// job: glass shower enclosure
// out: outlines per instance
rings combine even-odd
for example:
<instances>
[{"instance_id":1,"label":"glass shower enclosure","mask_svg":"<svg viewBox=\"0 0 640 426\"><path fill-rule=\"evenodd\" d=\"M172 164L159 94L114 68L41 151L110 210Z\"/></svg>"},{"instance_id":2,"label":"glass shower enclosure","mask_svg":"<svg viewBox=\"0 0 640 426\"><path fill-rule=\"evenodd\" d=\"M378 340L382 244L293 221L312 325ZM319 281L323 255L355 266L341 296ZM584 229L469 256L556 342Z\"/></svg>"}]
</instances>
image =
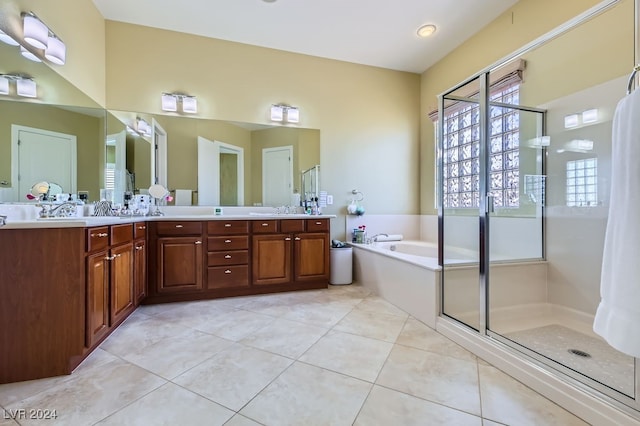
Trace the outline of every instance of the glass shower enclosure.
<instances>
[{"instance_id":1,"label":"glass shower enclosure","mask_svg":"<svg viewBox=\"0 0 640 426\"><path fill-rule=\"evenodd\" d=\"M635 16L634 3L613 0L577 21L520 50L502 62L468 79L439 96L438 132L439 247L442 270L442 314L492 339L515 349L539 364L639 412L637 359L617 351L591 330L599 300L600 274L608 210L611 169L612 118L618 101L625 96L628 77L634 66Z\"/></svg>"}]
</instances>

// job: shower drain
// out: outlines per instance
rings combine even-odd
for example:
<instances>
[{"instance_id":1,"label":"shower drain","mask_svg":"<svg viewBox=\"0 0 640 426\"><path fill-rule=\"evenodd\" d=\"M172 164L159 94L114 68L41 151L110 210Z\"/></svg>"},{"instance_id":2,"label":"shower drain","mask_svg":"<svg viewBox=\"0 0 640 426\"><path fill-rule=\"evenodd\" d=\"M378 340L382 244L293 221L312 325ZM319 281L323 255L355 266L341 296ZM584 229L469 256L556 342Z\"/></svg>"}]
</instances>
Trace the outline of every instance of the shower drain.
<instances>
[{"instance_id":1,"label":"shower drain","mask_svg":"<svg viewBox=\"0 0 640 426\"><path fill-rule=\"evenodd\" d=\"M584 351L577 349L569 349L568 352L574 355L585 358L591 358L591 355L588 353Z\"/></svg>"}]
</instances>

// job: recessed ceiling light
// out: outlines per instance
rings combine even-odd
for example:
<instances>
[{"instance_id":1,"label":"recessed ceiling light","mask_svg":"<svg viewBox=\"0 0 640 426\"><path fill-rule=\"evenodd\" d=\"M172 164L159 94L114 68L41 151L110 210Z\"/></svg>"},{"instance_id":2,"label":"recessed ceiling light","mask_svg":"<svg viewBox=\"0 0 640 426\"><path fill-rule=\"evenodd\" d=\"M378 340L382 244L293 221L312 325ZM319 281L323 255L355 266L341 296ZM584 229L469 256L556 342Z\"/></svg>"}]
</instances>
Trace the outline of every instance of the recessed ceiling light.
<instances>
[{"instance_id":1,"label":"recessed ceiling light","mask_svg":"<svg viewBox=\"0 0 640 426\"><path fill-rule=\"evenodd\" d=\"M436 30L436 26L432 24L428 24L422 26L418 28L417 32L418 36L423 38L431 36Z\"/></svg>"}]
</instances>

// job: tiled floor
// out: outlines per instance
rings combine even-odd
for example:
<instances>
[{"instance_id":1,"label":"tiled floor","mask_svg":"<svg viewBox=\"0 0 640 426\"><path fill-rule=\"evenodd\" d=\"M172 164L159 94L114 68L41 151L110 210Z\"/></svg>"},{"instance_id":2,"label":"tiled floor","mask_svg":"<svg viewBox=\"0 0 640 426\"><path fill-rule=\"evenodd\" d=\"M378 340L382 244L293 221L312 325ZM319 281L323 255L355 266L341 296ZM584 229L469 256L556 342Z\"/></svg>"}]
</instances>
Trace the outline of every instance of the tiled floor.
<instances>
[{"instance_id":1,"label":"tiled floor","mask_svg":"<svg viewBox=\"0 0 640 426\"><path fill-rule=\"evenodd\" d=\"M141 307L92 354L72 375L0 386L0 426L16 425L14 420L5 418L31 409L56 410L56 420L19 419L17 424L104 425L374 425L581 425L582 421L378 297L367 293L361 286L349 285L323 290Z\"/></svg>"}]
</instances>

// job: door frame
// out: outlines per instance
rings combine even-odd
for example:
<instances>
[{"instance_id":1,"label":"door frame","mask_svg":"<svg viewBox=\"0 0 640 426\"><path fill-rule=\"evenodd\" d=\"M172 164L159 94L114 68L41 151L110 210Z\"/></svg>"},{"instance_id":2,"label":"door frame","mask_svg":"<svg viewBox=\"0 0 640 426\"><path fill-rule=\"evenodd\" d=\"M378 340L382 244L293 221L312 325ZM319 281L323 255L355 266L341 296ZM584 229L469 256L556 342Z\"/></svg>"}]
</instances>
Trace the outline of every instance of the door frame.
<instances>
[{"instance_id":1,"label":"door frame","mask_svg":"<svg viewBox=\"0 0 640 426\"><path fill-rule=\"evenodd\" d=\"M161 125L154 119L152 119L151 130L151 159L151 184L159 184L168 189L168 172L167 167L168 145L168 137L167 133Z\"/></svg>"}]
</instances>

